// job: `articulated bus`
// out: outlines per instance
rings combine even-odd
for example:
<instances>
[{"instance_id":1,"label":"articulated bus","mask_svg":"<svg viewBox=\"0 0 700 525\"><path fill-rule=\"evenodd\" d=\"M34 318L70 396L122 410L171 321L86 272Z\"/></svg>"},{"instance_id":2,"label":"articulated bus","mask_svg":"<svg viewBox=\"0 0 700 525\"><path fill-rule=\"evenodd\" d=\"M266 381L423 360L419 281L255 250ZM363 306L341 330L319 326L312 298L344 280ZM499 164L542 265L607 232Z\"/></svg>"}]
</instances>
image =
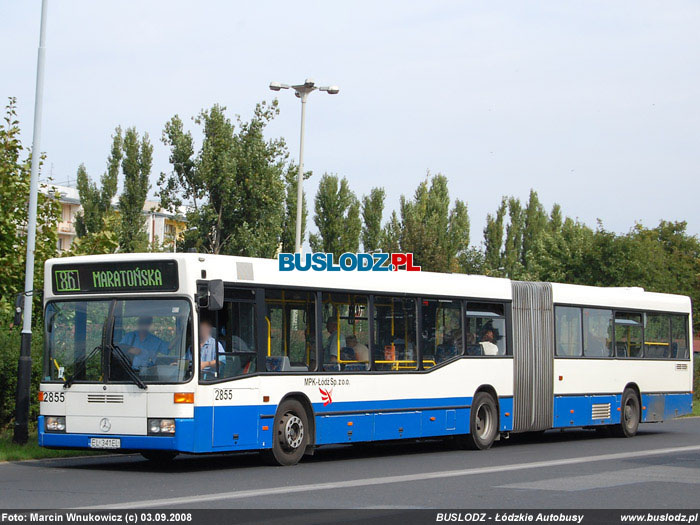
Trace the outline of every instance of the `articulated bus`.
<instances>
[{"instance_id":1,"label":"articulated bus","mask_svg":"<svg viewBox=\"0 0 700 525\"><path fill-rule=\"evenodd\" d=\"M40 390L39 445L52 448L105 449L140 453L154 461L167 461L179 453L258 451L271 464L292 465L321 445L447 438L468 448L487 449L496 440L514 433L581 427L633 437L640 423L657 422L692 412L691 302L687 297L647 292L640 288L601 288L541 282L520 282L480 276L421 272L280 271L277 260L190 254L132 254L52 259L45 264L45 360Z\"/></svg>"}]
</instances>

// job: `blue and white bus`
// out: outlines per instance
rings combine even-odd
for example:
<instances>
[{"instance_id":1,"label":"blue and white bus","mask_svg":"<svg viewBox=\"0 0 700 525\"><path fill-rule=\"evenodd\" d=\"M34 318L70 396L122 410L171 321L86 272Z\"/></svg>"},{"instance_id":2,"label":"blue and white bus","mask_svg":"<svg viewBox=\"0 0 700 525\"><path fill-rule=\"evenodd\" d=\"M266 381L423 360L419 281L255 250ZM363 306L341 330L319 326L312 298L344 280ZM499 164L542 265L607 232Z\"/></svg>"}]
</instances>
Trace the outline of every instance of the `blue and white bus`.
<instances>
[{"instance_id":1,"label":"blue and white bus","mask_svg":"<svg viewBox=\"0 0 700 525\"><path fill-rule=\"evenodd\" d=\"M275 260L196 254L126 254L53 259L45 265L45 362L40 391L39 444L45 447L133 451L153 460L167 460L182 452L195 454L258 450L273 464L292 465L321 445L445 437L471 448L485 449L507 434L573 427L593 427L631 438L643 422L657 422L692 412L691 302L688 297L647 292L640 288L601 288L551 283L519 282L482 276L420 272L281 272Z\"/></svg>"}]
</instances>

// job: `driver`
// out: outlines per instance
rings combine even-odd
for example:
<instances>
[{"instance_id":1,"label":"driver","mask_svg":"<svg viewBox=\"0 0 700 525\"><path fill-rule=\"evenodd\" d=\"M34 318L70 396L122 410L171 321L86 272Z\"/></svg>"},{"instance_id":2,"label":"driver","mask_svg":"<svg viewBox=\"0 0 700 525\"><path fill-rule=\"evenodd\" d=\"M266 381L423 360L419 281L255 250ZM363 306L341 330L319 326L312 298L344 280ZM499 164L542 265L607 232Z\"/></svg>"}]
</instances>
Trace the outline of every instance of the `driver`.
<instances>
[{"instance_id":1,"label":"driver","mask_svg":"<svg viewBox=\"0 0 700 525\"><path fill-rule=\"evenodd\" d=\"M143 316L138 318L137 325L137 330L126 333L118 344L132 357L132 368L138 370L155 365L156 354L168 354L169 348L168 343L151 333L151 327L153 323L153 318L149 316Z\"/></svg>"}]
</instances>

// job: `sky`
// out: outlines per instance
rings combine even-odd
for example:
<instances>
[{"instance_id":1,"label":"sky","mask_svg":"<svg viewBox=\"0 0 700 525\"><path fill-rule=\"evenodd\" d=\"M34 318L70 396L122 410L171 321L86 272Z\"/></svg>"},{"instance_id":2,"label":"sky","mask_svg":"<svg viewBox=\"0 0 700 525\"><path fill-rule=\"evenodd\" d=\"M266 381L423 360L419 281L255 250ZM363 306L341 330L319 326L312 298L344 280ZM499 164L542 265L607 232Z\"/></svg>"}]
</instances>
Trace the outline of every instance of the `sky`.
<instances>
[{"instance_id":1,"label":"sky","mask_svg":"<svg viewBox=\"0 0 700 525\"><path fill-rule=\"evenodd\" d=\"M159 141L166 121L177 113L194 132L193 115L217 102L227 107L229 115L249 118L257 101L279 98L281 113L268 128L268 137L284 137L293 160L298 159L300 104L291 91L270 92L268 82L300 83L306 78L340 86L340 94L312 93L307 104L305 167L315 173L304 187L311 198L324 171L346 177L359 197L378 185L387 189L387 210L397 209L400 195L411 195L429 171L447 176L451 195L468 203L472 226L471 244L480 244L486 215L496 209L503 194L526 198L533 187L548 210L558 202L566 215L622 233L639 221L651 227L661 219L687 221L690 233L699 234L698 177L700 159L700 4L696 1L459 1L247 2L217 1L49 1L42 148L48 156L44 175L52 173L55 184L73 179L81 162L95 179L104 172L113 129L118 125L149 133L154 144L153 186L160 172L170 170L167 148ZM24 144L30 146L41 1L0 1L0 98L17 97Z\"/></svg>"}]
</instances>

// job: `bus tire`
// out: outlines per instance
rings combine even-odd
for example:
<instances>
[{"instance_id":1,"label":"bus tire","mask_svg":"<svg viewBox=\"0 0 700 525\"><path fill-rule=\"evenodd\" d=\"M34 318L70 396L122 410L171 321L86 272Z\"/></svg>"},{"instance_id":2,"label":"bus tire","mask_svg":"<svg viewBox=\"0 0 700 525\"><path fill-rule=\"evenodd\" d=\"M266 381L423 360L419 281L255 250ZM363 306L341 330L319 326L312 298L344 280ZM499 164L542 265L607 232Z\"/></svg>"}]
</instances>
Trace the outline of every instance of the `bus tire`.
<instances>
[{"instance_id":1,"label":"bus tire","mask_svg":"<svg viewBox=\"0 0 700 525\"><path fill-rule=\"evenodd\" d=\"M640 402L636 392L629 388L624 391L621 402L621 419L620 424L613 428L616 436L629 438L635 436L638 430L641 418Z\"/></svg>"},{"instance_id":2,"label":"bus tire","mask_svg":"<svg viewBox=\"0 0 700 525\"><path fill-rule=\"evenodd\" d=\"M491 447L498 434L498 408L497 403L493 396L486 392L478 392L473 400L470 412L470 433L464 437L463 442L466 447L473 450L485 450Z\"/></svg>"},{"instance_id":3,"label":"bus tire","mask_svg":"<svg viewBox=\"0 0 700 525\"><path fill-rule=\"evenodd\" d=\"M159 465L168 465L178 454L178 452L170 451L153 450L151 451L142 451L141 454L145 459L154 464Z\"/></svg>"},{"instance_id":4,"label":"bus tire","mask_svg":"<svg viewBox=\"0 0 700 525\"><path fill-rule=\"evenodd\" d=\"M289 399L282 402L278 409L275 417L273 429L272 448L262 451L262 456L266 463L277 466L289 466L297 464L303 456L309 442L309 426L307 414L301 403L294 399Z\"/></svg>"}]
</instances>

